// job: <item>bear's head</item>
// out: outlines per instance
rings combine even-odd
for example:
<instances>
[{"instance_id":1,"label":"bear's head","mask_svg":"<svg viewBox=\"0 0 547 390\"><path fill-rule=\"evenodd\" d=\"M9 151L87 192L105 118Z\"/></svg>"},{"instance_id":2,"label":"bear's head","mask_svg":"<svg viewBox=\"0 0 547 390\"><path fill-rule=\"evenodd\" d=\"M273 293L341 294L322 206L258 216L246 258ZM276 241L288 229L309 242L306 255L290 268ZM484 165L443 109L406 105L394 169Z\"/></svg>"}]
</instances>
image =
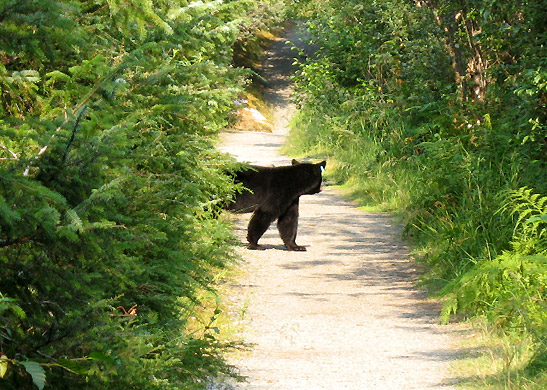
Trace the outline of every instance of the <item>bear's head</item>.
<instances>
[{"instance_id":1,"label":"bear's head","mask_svg":"<svg viewBox=\"0 0 547 390\"><path fill-rule=\"evenodd\" d=\"M321 161L323 162L313 164L311 163L302 163L292 159L292 166L297 167L300 172L299 177L301 180L302 190L302 194L315 194L321 192L322 176L326 166L326 161Z\"/></svg>"}]
</instances>

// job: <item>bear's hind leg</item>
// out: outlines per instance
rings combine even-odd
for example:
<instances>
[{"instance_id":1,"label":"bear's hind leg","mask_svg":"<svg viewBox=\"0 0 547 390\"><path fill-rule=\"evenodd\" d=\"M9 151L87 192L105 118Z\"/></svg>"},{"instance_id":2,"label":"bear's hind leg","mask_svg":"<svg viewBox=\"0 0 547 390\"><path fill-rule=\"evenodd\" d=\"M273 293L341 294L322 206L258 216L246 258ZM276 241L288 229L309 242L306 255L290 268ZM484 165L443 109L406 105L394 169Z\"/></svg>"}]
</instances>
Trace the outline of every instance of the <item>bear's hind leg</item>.
<instances>
[{"instance_id":1,"label":"bear's hind leg","mask_svg":"<svg viewBox=\"0 0 547 390\"><path fill-rule=\"evenodd\" d=\"M253 214L251 218L248 226L248 230L247 239L249 243L248 248L255 250L262 250L266 249L262 246L258 245L258 241L266 231L275 218L275 216L257 209Z\"/></svg>"},{"instance_id":2,"label":"bear's hind leg","mask_svg":"<svg viewBox=\"0 0 547 390\"><path fill-rule=\"evenodd\" d=\"M299 212L299 199L297 199L288 209L283 215L279 217L277 224L278 230L283 241L288 250L295 251L306 251L306 247L297 245L295 241L297 233L298 222Z\"/></svg>"}]
</instances>

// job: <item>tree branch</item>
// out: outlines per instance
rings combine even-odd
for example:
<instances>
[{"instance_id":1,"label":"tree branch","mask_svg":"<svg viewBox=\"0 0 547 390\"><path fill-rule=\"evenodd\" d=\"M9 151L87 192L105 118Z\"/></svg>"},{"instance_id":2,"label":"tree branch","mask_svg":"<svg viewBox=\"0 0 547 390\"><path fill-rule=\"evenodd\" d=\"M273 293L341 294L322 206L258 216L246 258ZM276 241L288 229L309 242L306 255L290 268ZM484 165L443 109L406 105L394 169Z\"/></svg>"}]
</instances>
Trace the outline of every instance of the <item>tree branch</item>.
<instances>
[{"instance_id":1,"label":"tree branch","mask_svg":"<svg viewBox=\"0 0 547 390\"><path fill-rule=\"evenodd\" d=\"M95 95L102 85L104 81L108 80L112 77L119 71L120 67L118 67L107 75L103 76L96 84L92 90L82 99L82 101L75 106L72 111L73 112L80 114L91 98ZM39 157L45 153L51 144L53 140L59 131L69 122L71 118L68 114L68 110L65 110L65 119L61 124L54 132L51 136L47 144L41 148L37 155L33 158L31 163L25 168L23 175L28 176L32 167L34 162L39 159Z\"/></svg>"},{"instance_id":2,"label":"tree branch","mask_svg":"<svg viewBox=\"0 0 547 390\"><path fill-rule=\"evenodd\" d=\"M0 148L5 150L9 152L12 156L13 158L11 159L15 160L19 160L19 159L16 153L11 150L5 146L4 145L0 145Z\"/></svg>"},{"instance_id":3,"label":"tree branch","mask_svg":"<svg viewBox=\"0 0 547 390\"><path fill-rule=\"evenodd\" d=\"M0 240L0 247L7 247L12 245L25 243L31 241L33 237L34 236L26 236L28 237L23 237L14 239L4 240Z\"/></svg>"}]
</instances>

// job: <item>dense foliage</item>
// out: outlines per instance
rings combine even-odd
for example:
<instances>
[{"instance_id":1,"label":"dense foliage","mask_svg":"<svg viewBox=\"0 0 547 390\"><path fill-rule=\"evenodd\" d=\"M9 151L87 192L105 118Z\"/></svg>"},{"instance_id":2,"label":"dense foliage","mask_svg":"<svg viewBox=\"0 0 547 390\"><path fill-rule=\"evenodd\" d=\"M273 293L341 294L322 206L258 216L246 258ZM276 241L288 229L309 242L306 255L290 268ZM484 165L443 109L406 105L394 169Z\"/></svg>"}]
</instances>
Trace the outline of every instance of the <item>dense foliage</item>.
<instances>
[{"instance_id":1,"label":"dense foliage","mask_svg":"<svg viewBox=\"0 0 547 390\"><path fill-rule=\"evenodd\" d=\"M392 210L406 210L408 216L407 235L416 240L419 253L430 269L428 282L448 297L443 313L446 320L452 313L486 316L493 327L509 333L533 336L537 352L529 367L546 367L547 308L545 303L547 256L547 2L495 0L452 1L352 0L343 2L327 0L298 1L318 48L317 55L305 63L297 80L299 101L302 111L294 126L293 144L308 153L330 154L337 165L335 176L340 182L356 183L354 192L366 203Z\"/></svg>"},{"instance_id":2,"label":"dense foliage","mask_svg":"<svg viewBox=\"0 0 547 390\"><path fill-rule=\"evenodd\" d=\"M197 330L187 326L200 289L211 289L214 275L231 260L230 230L218 215L219 206L234 189L224 174L231 164L215 151L210 137L226 124L248 72L232 65L234 44L241 45L262 22L255 9L269 10L273 2L241 0L208 1L162 0L4 0L0 9L0 388L32 389L45 387L52 389L156 389L199 388L208 376L229 371L221 355L230 344L219 341L211 324ZM281 12L276 1L274 11L265 13L270 17Z\"/></svg>"}]
</instances>

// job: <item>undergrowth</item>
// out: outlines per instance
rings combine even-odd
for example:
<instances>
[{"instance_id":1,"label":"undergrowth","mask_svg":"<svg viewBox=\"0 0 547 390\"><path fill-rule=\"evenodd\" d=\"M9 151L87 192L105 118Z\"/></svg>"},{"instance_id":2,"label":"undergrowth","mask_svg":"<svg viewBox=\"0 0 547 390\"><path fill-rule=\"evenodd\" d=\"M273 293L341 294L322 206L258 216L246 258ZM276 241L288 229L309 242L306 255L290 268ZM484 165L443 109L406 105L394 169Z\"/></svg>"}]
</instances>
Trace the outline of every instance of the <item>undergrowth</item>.
<instances>
[{"instance_id":1,"label":"undergrowth","mask_svg":"<svg viewBox=\"0 0 547 390\"><path fill-rule=\"evenodd\" d=\"M444 298L443 321L484 318L486 331L499 338L506 347L492 349L493 360L502 359L501 374L490 379L499 386L510 389L525 388L534 389L544 382L546 358L546 315L547 155L546 126L547 78L545 46L544 2L414 2L395 0L338 2L326 0L300 1L318 52L302 65L296 83L296 100L301 112L293 122L288 148L293 152L329 159L328 179L347 188L367 207L396 212L406 220L405 236L414 249L415 256L426 270L422 283L431 293Z\"/></svg>"}]
</instances>

